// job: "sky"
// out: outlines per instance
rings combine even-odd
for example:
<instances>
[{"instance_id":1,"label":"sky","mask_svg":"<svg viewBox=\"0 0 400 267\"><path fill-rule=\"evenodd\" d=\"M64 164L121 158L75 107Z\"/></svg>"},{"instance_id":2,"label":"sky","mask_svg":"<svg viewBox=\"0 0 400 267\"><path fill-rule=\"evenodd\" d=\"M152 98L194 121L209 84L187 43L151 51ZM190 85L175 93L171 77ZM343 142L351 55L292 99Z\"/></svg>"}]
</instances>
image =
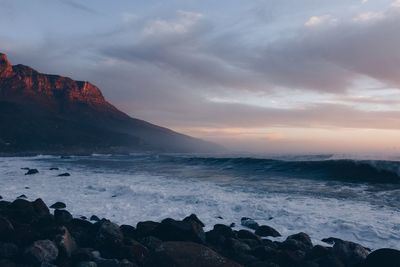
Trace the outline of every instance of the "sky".
<instances>
[{"instance_id":1,"label":"sky","mask_svg":"<svg viewBox=\"0 0 400 267\"><path fill-rule=\"evenodd\" d=\"M34 0L0 0L0 52L6 53L14 64L23 63L45 73L61 74L79 80L87 80L98 86L109 101L129 115L197 137L216 142L235 151L266 153L400 153L400 0L157 0L136 1L132 0Z\"/></svg>"}]
</instances>

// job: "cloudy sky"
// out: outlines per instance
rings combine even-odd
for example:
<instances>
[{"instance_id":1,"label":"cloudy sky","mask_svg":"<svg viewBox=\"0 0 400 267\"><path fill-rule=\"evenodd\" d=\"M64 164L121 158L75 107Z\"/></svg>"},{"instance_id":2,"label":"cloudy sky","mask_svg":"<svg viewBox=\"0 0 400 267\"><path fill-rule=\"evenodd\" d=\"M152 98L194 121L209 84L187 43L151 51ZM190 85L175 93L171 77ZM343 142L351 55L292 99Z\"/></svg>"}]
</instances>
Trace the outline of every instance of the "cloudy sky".
<instances>
[{"instance_id":1,"label":"cloudy sky","mask_svg":"<svg viewBox=\"0 0 400 267\"><path fill-rule=\"evenodd\" d=\"M80 80L88 80L100 87L107 99L130 115L198 137L214 141L236 150L269 153L286 152L381 152L400 153L400 1L385 0L157 0L136 1L132 0L109 1L105 0L0 0L0 51L7 53L12 62L29 65L43 72L61 74Z\"/></svg>"}]
</instances>

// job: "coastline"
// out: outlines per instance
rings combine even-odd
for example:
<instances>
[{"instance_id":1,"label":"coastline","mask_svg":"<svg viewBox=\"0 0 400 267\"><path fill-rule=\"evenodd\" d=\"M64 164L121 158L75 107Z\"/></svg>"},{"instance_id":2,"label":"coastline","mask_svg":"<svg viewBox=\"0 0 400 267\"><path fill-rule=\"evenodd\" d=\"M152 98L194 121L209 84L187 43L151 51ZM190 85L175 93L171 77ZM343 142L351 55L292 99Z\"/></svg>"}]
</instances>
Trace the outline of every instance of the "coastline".
<instances>
[{"instance_id":1,"label":"coastline","mask_svg":"<svg viewBox=\"0 0 400 267\"><path fill-rule=\"evenodd\" d=\"M40 199L30 202L22 196L11 202L0 199L0 266L8 266L142 266L146 267L159 266L183 266L238 267L242 266L257 267L336 266L373 267L396 266L400 259L400 251L391 249L378 249L373 252L359 244L334 238L325 239L326 246L313 245L309 236L305 233L290 235L283 242L273 241L273 237L280 235L276 230L266 225L261 225L249 218L242 218L242 226L248 228L239 230L235 225L215 224L211 231L203 231L205 225L193 214L180 221L168 218L160 222L142 221L135 226L129 225L118 225L107 219L101 219L94 215L89 218L75 218L67 211L65 203L57 202L49 207Z\"/></svg>"}]
</instances>

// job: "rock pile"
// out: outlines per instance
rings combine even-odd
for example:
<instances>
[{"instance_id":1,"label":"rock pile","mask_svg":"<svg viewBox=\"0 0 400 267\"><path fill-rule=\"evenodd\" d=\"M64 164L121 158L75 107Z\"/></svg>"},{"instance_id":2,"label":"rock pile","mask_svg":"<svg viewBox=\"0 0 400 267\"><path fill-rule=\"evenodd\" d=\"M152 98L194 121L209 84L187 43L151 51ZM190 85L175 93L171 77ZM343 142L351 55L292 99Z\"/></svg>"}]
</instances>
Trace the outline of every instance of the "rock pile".
<instances>
[{"instance_id":1,"label":"rock pile","mask_svg":"<svg viewBox=\"0 0 400 267\"><path fill-rule=\"evenodd\" d=\"M52 214L41 198L31 202L20 197L12 202L0 200L0 267L46 267L57 266L66 267L70 266L85 267L238 267L347 267L382 267L400 266L400 251L389 249L381 249L370 253L369 249L355 243L333 238L323 240L332 246L313 245L309 236L303 232L288 237L282 242L273 241L264 237L277 237L281 234L270 226L259 225L253 220L245 217L241 222L252 230L235 230L229 226L221 224L214 225L213 229L207 232L203 230L204 225L194 213L182 220L168 218L160 222L147 221L139 222L136 227L129 225L118 225L106 219L100 219L96 216L91 216L91 221L80 218L75 218L65 209L66 205L60 202L53 204L54 211Z\"/></svg>"}]
</instances>

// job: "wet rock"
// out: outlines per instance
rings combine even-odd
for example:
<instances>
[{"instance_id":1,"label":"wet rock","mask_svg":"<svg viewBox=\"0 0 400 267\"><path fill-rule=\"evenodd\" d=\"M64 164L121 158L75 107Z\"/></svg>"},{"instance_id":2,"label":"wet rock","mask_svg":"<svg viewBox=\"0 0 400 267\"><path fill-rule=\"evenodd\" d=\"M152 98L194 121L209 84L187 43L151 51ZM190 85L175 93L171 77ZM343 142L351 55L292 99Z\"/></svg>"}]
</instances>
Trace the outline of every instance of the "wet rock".
<instances>
[{"instance_id":1,"label":"wet rock","mask_svg":"<svg viewBox=\"0 0 400 267\"><path fill-rule=\"evenodd\" d=\"M259 260L255 257L246 253L237 253L233 255L230 258L236 262L245 266L248 266L253 263L258 261Z\"/></svg>"},{"instance_id":2,"label":"wet rock","mask_svg":"<svg viewBox=\"0 0 400 267\"><path fill-rule=\"evenodd\" d=\"M256 229L255 234L262 237L270 237L268 236L275 237L280 237L281 235L280 233L273 228L269 226L265 225L261 225L263 226L260 226Z\"/></svg>"},{"instance_id":3,"label":"wet rock","mask_svg":"<svg viewBox=\"0 0 400 267\"><path fill-rule=\"evenodd\" d=\"M55 167L53 167L48 170L59 170L59 168Z\"/></svg>"},{"instance_id":4,"label":"wet rock","mask_svg":"<svg viewBox=\"0 0 400 267\"><path fill-rule=\"evenodd\" d=\"M37 174L40 172L36 169L30 169L24 174L27 175L32 175Z\"/></svg>"},{"instance_id":5,"label":"wet rock","mask_svg":"<svg viewBox=\"0 0 400 267\"><path fill-rule=\"evenodd\" d=\"M13 236L14 232L14 228L10 221L7 218L0 216L0 240L4 241L8 240Z\"/></svg>"},{"instance_id":6,"label":"wet rock","mask_svg":"<svg viewBox=\"0 0 400 267\"><path fill-rule=\"evenodd\" d=\"M220 255L214 251L200 244L191 242L165 242L156 250L157 262L155 266L166 267L170 267L174 266L185 267L240 267L241 265L230 260Z\"/></svg>"},{"instance_id":7,"label":"wet rock","mask_svg":"<svg viewBox=\"0 0 400 267\"><path fill-rule=\"evenodd\" d=\"M3 267L17 267L17 266L13 261L5 259L0 259L0 266Z\"/></svg>"},{"instance_id":8,"label":"wet rock","mask_svg":"<svg viewBox=\"0 0 400 267\"><path fill-rule=\"evenodd\" d=\"M277 249L269 247L264 246L260 246L258 247L253 249L251 253L251 254L259 259L259 260L264 261L268 261L277 263L280 260L281 254Z\"/></svg>"},{"instance_id":9,"label":"wet rock","mask_svg":"<svg viewBox=\"0 0 400 267\"><path fill-rule=\"evenodd\" d=\"M139 240L141 244L142 244L149 249L154 251L155 250L164 242L157 238L152 236L147 236L149 237L145 237Z\"/></svg>"},{"instance_id":10,"label":"wet rock","mask_svg":"<svg viewBox=\"0 0 400 267\"><path fill-rule=\"evenodd\" d=\"M3 259L5 258L10 259L15 257L19 253L19 249L18 246L12 243L1 243L0 241L0 259L3 258Z\"/></svg>"},{"instance_id":11,"label":"wet rock","mask_svg":"<svg viewBox=\"0 0 400 267\"><path fill-rule=\"evenodd\" d=\"M228 243L231 249L236 253L247 253L251 251L251 247L247 244L236 239L230 238L228 241Z\"/></svg>"},{"instance_id":12,"label":"wet rock","mask_svg":"<svg viewBox=\"0 0 400 267\"><path fill-rule=\"evenodd\" d=\"M247 266L249 267L280 267L280 266L272 262L264 261L259 261L252 263Z\"/></svg>"},{"instance_id":13,"label":"wet rock","mask_svg":"<svg viewBox=\"0 0 400 267\"><path fill-rule=\"evenodd\" d=\"M345 265L334 255L326 255L314 261L317 265L317 266L326 267L345 267Z\"/></svg>"},{"instance_id":14,"label":"wet rock","mask_svg":"<svg viewBox=\"0 0 400 267\"><path fill-rule=\"evenodd\" d=\"M10 217L15 220L22 223L32 223L38 217L36 213L32 203L24 199L18 198L10 204Z\"/></svg>"},{"instance_id":15,"label":"wet rock","mask_svg":"<svg viewBox=\"0 0 400 267\"><path fill-rule=\"evenodd\" d=\"M57 202L53 204L50 206L50 208L55 209L64 209L66 208L66 204L62 202Z\"/></svg>"},{"instance_id":16,"label":"wet rock","mask_svg":"<svg viewBox=\"0 0 400 267\"><path fill-rule=\"evenodd\" d=\"M194 220L179 221L169 218L164 220L153 230L152 235L164 241L190 241L200 243L205 243L205 234L202 227L199 223Z\"/></svg>"},{"instance_id":17,"label":"wet rock","mask_svg":"<svg viewBox=\"0 0 400 267\"><path fill-rule=\"evenodd\" d=\"M224 246L228 239L231 238L237 238L237 236L235 232L229 227L225 225L221 224L216 224L211 231L207 232L206 235L206 241L212 244L220 247Z\"/></svg>"},{"instance_id":18,"label":"wet rock","mask_svg":"<svg viewBox=\"0 0 400 267\"><path fill-rule=\"evenodd\" d=\"M55 220L58 224L65 225L72 221L73 217L67 210L56 209L54 212L54 216Z\"/></svg>"},{"instance_id":19,"label":"wet rock","mask_svg":"<svg viewBox=\"0 0 400 267\"><path fill-rule=\"evenodd\" d=\"M192 214L191 215L183 219L184 222L188 222L197 224L198 226L203 228L204 227L205 227L204 223L196 216L198 215Z\"/></svg>"},{"instance_id":20,"label":"wet rock","mask_svg":"<svg viewBox=\"0 0 400 267\"><path fill-rule=\"evenodd\" d=\"M93 214L90 218L90 221L96 221L96 222L100 221L100 218L98 216L94 215Z\"/></svg>"},{"instance_id":21,"label":"wet rock","mask_svg":"<svg viewBox=\"0 0 400 267\"><path fill-rule=\"evenodd\" d=\"M353 242L340 240L341 239L336 239L332 250L336 257L342 261L346 266L354 266L358 264L364 260L368 255L369 254L369 250L358 244Z\"/></svg>"},{"instance_id":22,"label":"wet rock","mask_svg":"<svg viewBox=\"0 0 400 267\"><path fill-rule=\"evenodd\" d=\"M63 173L56 176L60 177L66 177L71 176L70 173Z\"/></svg>"},{"instance_id":23,"label":"wet rock","mask_svg":"<svg viewBox=\"0 0 400 267\"><path fill-rule=\"evenodd\" d=\"M131 261L134 261L142 265L145 261L149 254L149 250L144 246L138 242L136 241L132 241L130 245L125 246L121 249L122 253L122 257L127 259Z\"/></svg>"},{"instance_id":24,"label":"wet rock","mask_svg":"<svg viewBox=\"0 0 400 267\"><path fill-rule=\"evenodd\" d=\"M252 239L254 240L261 241L261 240L258 236L251 232L247 230L239 230L237 233L237 237L241 239Z\"/></svg>"},{"instance_id":25,"label":"wet rock","mask_svg":"<svg viewBox=\"0 0 400 267\"><path fill-rule=\"evenodd\" d=\"M83 247L93 247L94 245L94 241L96 234L98 230L98 227L95 227L92 223L88 221L75 218L68 223L67 227L70 233L78 245L78 246Z\"/></svg>"},{"instance_id":26,"label":"wet rock","mask_svg":"<svg viewBox=\"0 0 400 267\"><path fill-rule=\"evenodd\" d=\"M293 250L299 250L308 251L312 249L313 245L309 236L302 232L297 234L291 235L281 244L282 249Z\"/></svg>"},{"instance_id":27,"label":"wet rock","mask_svg":"<svg viewBox=\"0 0 400 267\"><path fill-rule=\"evenodd\" d=\"M78 248L72 253L71 257L71 261L76 263L83 262L93 261L94 259L94 257L92 253L94 250L91 248Z\"/></svg>"},{"instance_id":28,"label":"wet rock","mask_svg":"<svg viewBox=\"0 0 400 267\"><path fill-rule=\"evenodd\" d=\"M66 227L63 226L58 229L58 233L55 238L55 243L57 246L61 255L63 255L66 257L70 257L75 250L77 249L77 245L75 241L71 235Z\"/></svg>"},{"instance_id":29,"label":"wet rock","mask_svg":"<svg viewBox=\"0 0 400 267\"><path fill-rule=\"evenodd\" d=\"M122 225L121 224L120 229L123 234L125 238L126 237L134 239L138 238L137 237L136 230L133 226L127 225Z\"/></svg>"},{"instance_id":30,"label":"wet rock","mask_svg":"<svg viewBox=\"0 0 400 267\"><path fill-rule=\"evenodd\" d=\"M138 235L138 237L143 237L151 235L152 232L157 228L160 223L152 221L146 221L142 222L139 222L136 226L136 231Z\"/></svg>"},{"instance_id":31,"label":"wet rock","mask_svg":"<svg viewBox=\"0 0 400 267\"><path fill-rule=\"evenodd\" d=\"M254 220L250 218L244 217L242 217L241 220L241 225L250 229L256 230L259 226L259 224Z\"/></svg>"},{"instance_id":32,"label":"wet rock","mask_svg":"<svg viewBox=\"0 0 400 267\"><path fill-rule=\"evenodd\" d=\"M361 266L364 267L398 267L400 264L400 251L393 249L386 248L382 249L379 249L374 251L370 254L367 257L365 261Z\"/></svg>"},{"instance_id":33,"label":"wet rock","mask_svg":"<svg viewBox=\"0 0 400 267\"><path fill-rule=\"evenodd\" d=\"M33 202L32 203L33 208L37 215L41 217L41 216L45 216L50 214L49 208L47 206L42 199L38 198Z\"/></svg>"},{"instance_id":34,"label":"wet rock","mask_svg":"<svg viewBox=\"0 0 400 267\"><path fill-rule=\"evenodd\" d=\"M332 254L332 248L325 247L320 245L315 245L307 255L307 259L310 260L318 259L319 258L326 257L331 254Z\"/></svg>"},{"instance_id":35,"label":"wet rock","mask_svg":"<svg viewBox=\"0 0 400 267\"><path fill-rule=\"evenodd\" d=\"M119 261L116 259L99 259L95 261L98 267L119 267Z\"/></svg>"},{"instance_id":36,"label":"wet rock","mask_svg":"<svg viewBox=\"0 0 400 267\"><path fill-rule=\"evenodd\" d=\"M21 195L16 198L24 199L27 199L27 196L24 194Z\"/></svg>"},{"instance_id":37,"label":"wet rock","mask_svg":"<svg viewBox=\"0 0 400 267\"><path fill-rule=\"evenodd\" d=\"M122 245L124 236L119 227L119 226L109 221L106 220L96 223L99 224L99 228L96 235L95 240L97 247L102 248L109 248L111 249L118 248Z\"/></svg>"},{"instance_id":38,"label":"wet rock","mask_svg":"<svg viewBox=\"0 0 400 267\"><path fill-rule=\"evenodd\" d=\"M27 248L24 254L25 258L26 259L28 263L36 265L38 264L47 263L45 262L50 263L56 260L58 256L58 250L56 246L52 241L48 240L41 240L34 242L31 246Z\"/></svg>"},{"instance_id":39,"label":"wet rock","mask_svg":"<svg viewBox=\"0 0 400 267\"><path fill-rule=\"evenodd\" d=\"M76 267L95 267L99 266L95 263L97 262L91 261L85 261L81 262L80 261L77 265L76 263Z\"/></svg>"}]
</instances>

